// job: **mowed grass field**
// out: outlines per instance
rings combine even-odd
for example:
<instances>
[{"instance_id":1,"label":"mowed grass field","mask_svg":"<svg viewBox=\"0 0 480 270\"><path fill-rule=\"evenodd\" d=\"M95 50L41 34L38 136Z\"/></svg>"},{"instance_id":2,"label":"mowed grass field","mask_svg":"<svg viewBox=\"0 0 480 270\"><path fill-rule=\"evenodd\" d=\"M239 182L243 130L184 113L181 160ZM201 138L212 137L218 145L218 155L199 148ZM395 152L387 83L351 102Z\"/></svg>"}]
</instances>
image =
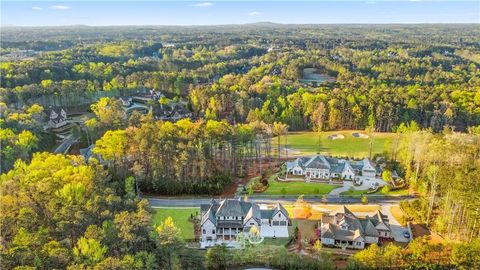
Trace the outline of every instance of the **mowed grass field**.
<instances>
[{"instance_id":1,"label":"mowed grass field","mask_svg":"<svg viewBox=\"0 0 480 270\"><path fill-rule=\"evenodd\" d=\"M370 139L353 137L352 133L366 133L361 130L344 130L342 131L330 131L322 132L321 137L321 144L320 153L325 155L354 157L361 158L369 156L369 145ZM312 155L318 153L318 133L309 131L304 132L293 132L289 133L287 147L291 151L288 156L295 156ZM373 133L373 140L372 155L376 153L381 153L384 151L386 143L391 143L395 133ZM278 140L275 136L272 140L272 149L275 155L277 154L277 146ZM333 140L328 138L329 135L341 134L345 138ZM285 141L285 137L282 136L280 145L283 149ZM283 157L285 154L284 149L281 153Z\"/></svg>"},{"instance_id":2,"label":"mowed grass field","mask_svg":"<svg viewBox=\"0 0 480 270\"><path fill-rule=\"evenodd\" d=\"M191 214L195 215L200 213L200 208L196 207L188 208L177 208L171 207L173 208L155 208L154 211L155 211L152 218L153 222L155 228L169 216L173 219L175 224L181 231L182 236L185 240L189 240L194 239L194 232L193 223L189 221L189 219Z\"/></svg>"},{"instance_id":3,"label":"mowed grass field","mask_svg":"<svg viewBox=\"0 0 480 270\"><path fill-rule=\"evenodd\" d=\"M318 183L293 182L282 182L275 180L270 180L268 188L261 194L272 195L320 195L327 194L331 191L339 186L332 185L328 184Z\"/></svg>"}]
</instances>

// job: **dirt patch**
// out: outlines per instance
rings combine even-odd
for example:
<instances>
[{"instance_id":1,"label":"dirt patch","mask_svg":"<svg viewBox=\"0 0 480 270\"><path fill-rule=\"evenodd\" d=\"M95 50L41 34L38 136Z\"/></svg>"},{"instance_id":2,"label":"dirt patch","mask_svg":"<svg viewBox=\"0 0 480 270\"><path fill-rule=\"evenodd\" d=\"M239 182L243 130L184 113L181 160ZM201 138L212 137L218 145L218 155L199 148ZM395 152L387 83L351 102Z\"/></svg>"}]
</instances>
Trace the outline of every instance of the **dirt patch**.
<instances>
[{"instance_id":1,"label":"dirt patch","mask_svg":"<svg viewBox=\"0 0 480 270\"><path fill-rule=\"evenodd\" d=\"M356 133L352 133L352 136L358 138L362 138L366 139L369 138L369 135L362 133L354 132Z\"/></svg>"},{"instance_id":2,"label":"dirt patch","mask_svg":"<svg viewBox=\"0 0 480 270\"><path fill-rule=\"evenodd\" d=\"M334 134L329 136L328 135L328 139L335 140L340 139L344 139L345 137L344 135L340 134Z\"/></svg>"},{"instance_id":3,"label":"dirt patch","mask_svg":"<svg viewBox=\"0 0 480 270\"><path fill-rule=\"evenodd\" d=\"M442 243L444 242L444 238L439 235L435 233L431 232L425 224L413 223L411 223L411 227L413 236L413 238L422 237L426 236L429 242L433 244L437 244Z\"/></svg>"}]
</instances>

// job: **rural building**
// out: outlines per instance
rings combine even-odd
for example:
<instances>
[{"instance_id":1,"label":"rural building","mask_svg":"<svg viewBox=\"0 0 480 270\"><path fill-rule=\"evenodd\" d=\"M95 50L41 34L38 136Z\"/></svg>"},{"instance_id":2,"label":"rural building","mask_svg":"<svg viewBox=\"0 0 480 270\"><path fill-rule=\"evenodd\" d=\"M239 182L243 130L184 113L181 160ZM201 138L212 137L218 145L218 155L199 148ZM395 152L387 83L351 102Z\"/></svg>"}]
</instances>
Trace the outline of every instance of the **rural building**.
<instances>
[{"instance_id":1,"label":"rural building","mask_svg":"<svg viewBox=\"0 0 480 270\"><path fill-rule=\"evenodd\" d=\"M328 215L323 215L321 221L320 238L322 245L358 249L363 249L366 245L380 242L384 239L391 239L391 231L388 218L378 210L375 215L371 217L360 218L356 216L343 205L341 211Z\"/></svg>"},{"instance_id":2,"label":"rural building","mask_svg":"<svg viewBox=\"0 0 480 270\"><path fill-rule=\"evenodd\" d=\"M285 238L289 236L288 231L288 227L290 223L288 213L282 205L278 203L272 208L265 208L253 203L235 199L225 199L219 202L212 199L211 203L201 205L201 232L200 243L202 248L214 246L214 245L224 243L231 246L235 246L237 235L242 232L249 233L251 228L255 225L262 237L274 238L278 237Z\"/></svg>"}]
</instances>

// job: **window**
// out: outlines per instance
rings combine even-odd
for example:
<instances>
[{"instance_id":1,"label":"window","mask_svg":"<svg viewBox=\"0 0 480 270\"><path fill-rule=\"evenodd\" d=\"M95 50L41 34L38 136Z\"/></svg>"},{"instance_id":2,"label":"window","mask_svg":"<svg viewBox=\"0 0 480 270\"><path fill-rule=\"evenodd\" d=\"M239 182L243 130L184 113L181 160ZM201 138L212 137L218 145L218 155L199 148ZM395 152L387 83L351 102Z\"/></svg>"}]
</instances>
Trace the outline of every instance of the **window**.
<instances>
[{"instance_id":1,"label":"window","mask_svg":"<svg viewBox=\"0 0 480 270\"><path fill-rule=\"evenodd\" d=\"M252 222L250 222L250 225L254 225L254 223Z\"/></svg>"},{"instance_id":2,"label":"window","mask_svg":"<svg viewBox=\"0 0 480 270\"><path fill-rule=\"evenodd\" d=\"M287 224L287 222L285 221L280 221L279 225L280 223L280 226L286 226Z\"/></svg>"},{"instance_id":3,"label":"window","mask_svg":"<svg viewBox=\"0 0 480 270\"><path fill-rule=\"evenodd\" d=\"M281 217L281 214L279 212L278 217Z\"/></svg>"},{"instance_id":4,"label":"window","mask_svg":"<svg viewBox=\"0 0 480 270\"><path fill-rule=\"evenodd\" d=\"M206 234L206 230L204 228L203 230L203 234Z\"/></svg>"},{"instance_id":5,"label":"window","mask_svg":"<svg viewBox=\"0 0 480 270\"><path fill-rule=\"evenodd\" d=\"M215 234L215 230L213 228L212 233L213 234Z\"/></svg>"},{"instance_id":6,"label":"window","mask_svg":"<svg viewBox=\"0 0 480 270\"><path fill-rule=\"evenodd\" d=\"M272 224L274 226L278 226L279 225L279 221L273 221Z\"/></svg>"}]
</instances>

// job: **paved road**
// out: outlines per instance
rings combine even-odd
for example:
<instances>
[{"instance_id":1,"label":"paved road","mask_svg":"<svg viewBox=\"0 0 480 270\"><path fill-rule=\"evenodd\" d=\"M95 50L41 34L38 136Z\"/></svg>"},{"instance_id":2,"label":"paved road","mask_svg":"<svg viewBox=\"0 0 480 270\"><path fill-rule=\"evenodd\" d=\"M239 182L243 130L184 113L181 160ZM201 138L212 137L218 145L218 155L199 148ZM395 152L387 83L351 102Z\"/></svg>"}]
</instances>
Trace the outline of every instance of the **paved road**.
<instances>
[{"instance_id":1,"label":"paved road","mask_svg":"<svg viewBox=\"0 0 480 270\"><path fill-rule=\"evenodd\" d=\"M67 152L73 144L77 142L78 138L74 138L73 135L69 135L69 136L65 138L62 142L54 151L54 153L58 154L59 153L66 154Z\"/></svg>"},{"instance_id":2,"label":"paved road","mask_svg":"<svg viewBox=\"0 0 480 270\"><path fill-rule=\"evenodd\" d=\"M198 207L202 204L209 204L212 198L160 198L146 197L149 201L151 207ZM356 204L361 203L361 197L337 196L328 196L324 199L320 196L304 196L304 200L310 203L346 204ZM279 202L283 204L292 204L297 200L298 196L263 196L254 195L247 197L250 201L258 203L274 203ZM401 200L415 198L408 196L378 196L372 195L367 197L369 198L369 203L384 205L398 204Z\"/></svg>"}]
</instances>

